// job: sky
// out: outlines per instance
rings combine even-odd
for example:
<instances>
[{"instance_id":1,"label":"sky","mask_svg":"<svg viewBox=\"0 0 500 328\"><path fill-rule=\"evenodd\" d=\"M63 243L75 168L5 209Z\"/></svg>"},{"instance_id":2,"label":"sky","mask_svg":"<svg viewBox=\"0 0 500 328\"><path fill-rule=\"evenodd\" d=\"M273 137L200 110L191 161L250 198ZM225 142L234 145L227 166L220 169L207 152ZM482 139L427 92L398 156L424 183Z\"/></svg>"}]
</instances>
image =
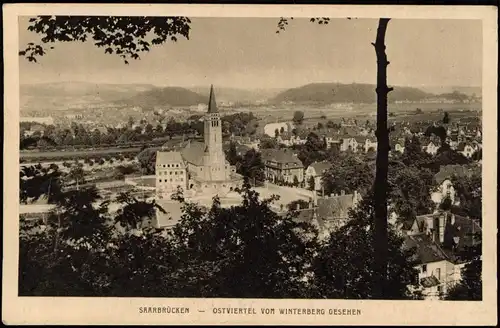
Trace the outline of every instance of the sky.
<instances>
[{"instance_id":1,"label":"sky","mask_svg":"<svg viewBox=\"0 0 500 328\"><path fill-rule=\"evenodd\" d=\"M278 18L211 18L192 18L190 40L180 38L178 42L154 46L149 53L143 53L140 60L131 60L129 65L125 65L122 59L115 55L104 54L103 48L96 48L91 42L79 43L55 43L53 48L35 64L20 57L20 84L71 81L85 81L99 83L143 83L164 86L202 86L212 84L221 87L250 88L289 88L317 82L362 83L376 83L376 57L372 43L375 39L378 21L374 19L362 19L350 20L338 18L332 19L328 25L311 24L306 18L291 20L285 32L276 33ZM388 68L388 83L392 85L421 87L428 86L481 86L482 74L482 26L480 20L448 20L394 19L389 22L386 36L387 54L390 64ZM19 22L19 43L21 49L27 42L38 41L40 37L33 32L27 31L28 19L22 16Z\"/></svg>"}]
</instances>

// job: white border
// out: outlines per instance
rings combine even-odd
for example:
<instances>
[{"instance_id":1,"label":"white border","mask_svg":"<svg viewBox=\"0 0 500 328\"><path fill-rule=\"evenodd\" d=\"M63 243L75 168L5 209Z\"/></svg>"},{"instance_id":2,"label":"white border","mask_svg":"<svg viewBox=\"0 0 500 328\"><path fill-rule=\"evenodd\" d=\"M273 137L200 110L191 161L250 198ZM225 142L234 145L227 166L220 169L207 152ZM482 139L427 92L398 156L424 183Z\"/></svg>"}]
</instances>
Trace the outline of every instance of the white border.
<instances>
[{"instance_id":1,"label":"white border","mask_svg":"<svg viewBox=\"0 0 500 328\"><path fill-rule=\"evenodd\" d=\"M261 324L376 325L380 324L393 325L417 324L426 325L496 325L496 206L497 92L497 7L475 6L368 6L355 5L329 6L285 5L160 5L146 4L126 5L122 4L104 5L82 4L11 4L3 6L4 30L5 103L4 110L4 239L2 313L4 323L9 324L230 324ZM479 19L483 21L483 220L483 264L484 300L480 302L456 302L305 300L194 299L99 298L21 298L17 296L18 230L18 205L19 97L18 16L43 15L116 15L167 16L266 17L351 17L376 18L381 17L421 19ZM239 307L255 307L258 312L261 307L353 308L361 309L362 316L313 316L219 315L212 314L211 308L224 306ZM139 315L138 306L186 306L191 308L191 315ZM205 313L198 313L196 309L205 309Z\"/></svg>"}]
</instances>

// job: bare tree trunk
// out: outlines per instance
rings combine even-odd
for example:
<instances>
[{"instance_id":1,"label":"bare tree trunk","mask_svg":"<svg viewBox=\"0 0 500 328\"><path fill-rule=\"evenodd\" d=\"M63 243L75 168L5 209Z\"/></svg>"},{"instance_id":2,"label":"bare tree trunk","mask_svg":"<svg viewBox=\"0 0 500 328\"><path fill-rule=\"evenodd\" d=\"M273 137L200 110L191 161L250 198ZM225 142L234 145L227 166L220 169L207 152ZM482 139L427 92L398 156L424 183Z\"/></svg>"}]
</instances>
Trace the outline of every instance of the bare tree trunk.
<instances>
[{"instance_id":1,"label":"bare tree trunk","mask_svg":"<svg viewBox=\"0 0 500 328\"><path fill-rule=\"evenodd\" d=\"M386 294L387 287L387 275L388 235L387 210L388 168L389 138L389 133L387 125L387 118L388 114L387 105L387 99L388 93L393 90L387 86L387 67L389 63L386 55L385 36L388 23L390 19L386 18L380 18L377 31L376 42L372 43L375 48L377 59L377 85L376 89L377 97L377 129L376 133L378 145L377 149L376 168L376 174L374 188L374 207L375 211L374 234L374 284L373 286L374 298L383 299Z\"/></svg>"}]
</instances>

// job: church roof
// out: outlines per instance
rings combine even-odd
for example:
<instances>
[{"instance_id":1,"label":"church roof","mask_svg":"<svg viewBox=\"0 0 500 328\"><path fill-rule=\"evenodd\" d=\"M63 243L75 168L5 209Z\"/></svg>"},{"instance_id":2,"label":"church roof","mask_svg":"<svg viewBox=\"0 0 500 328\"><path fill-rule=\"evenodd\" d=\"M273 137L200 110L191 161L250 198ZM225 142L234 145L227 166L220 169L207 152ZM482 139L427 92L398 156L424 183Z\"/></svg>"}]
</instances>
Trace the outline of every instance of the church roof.
<instances>
[{"instance_id":1,"label":"church roof","mask_svg":"<svg viewBox=\"0 0 500 328\"><path fill-rule=\"evenodd\" d=\"M156 162L159 163L169 163L173 162L178 163L183 163L183 160L180 152L174 151L158 151L157 153Z\"/></svg>"},{"instance_id":2,"label":"church roof","mask_svg":"<svg viewBox=\"0 0 500 328\"><path fill-rule=\"evenodd\" d=\"M203 142L191 141L183 148L182 153L182 157L189 163L199 166L203 165L203 157L205 149L205 145Z\"/></svg>"},{"instance_id":3,"label":"church roof","mask_svg":"<svg viewBox=\"0 0 500 328\"><path fill-rule=\"evenodd\" d=\"M208 113L218 113L218 111L214 92L213 85L211 85L208 108Z\"/></svg>"}]
</instances>

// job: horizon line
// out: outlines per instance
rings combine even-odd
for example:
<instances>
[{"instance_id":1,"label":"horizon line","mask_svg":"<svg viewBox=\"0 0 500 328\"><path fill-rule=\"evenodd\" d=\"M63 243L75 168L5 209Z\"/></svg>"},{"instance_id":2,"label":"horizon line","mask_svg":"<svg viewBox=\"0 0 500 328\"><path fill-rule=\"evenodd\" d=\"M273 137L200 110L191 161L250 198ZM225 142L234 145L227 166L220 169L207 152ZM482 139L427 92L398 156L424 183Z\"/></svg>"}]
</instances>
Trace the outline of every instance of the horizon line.
<instances>
[{"instance_id":1,"label":"horizon line","mask_svg":"<svg viewBox=\"0 0 500 328\"><path fill-rule=\"evenodd\" d=\"M79 83L85 84L106 85L146 85L156 87L179 87L188 89L193 88L204 87L204 84L180 85L164 85L152 83L130 82L131 83L109 82L100 82L76 80L62 80L60 81L32 82L18 84L22 86L52 84ZM330 84L332 83L349 85L352 84L371 84L376 85L376 83L354 81L350 82L328 81L329 82L321 81L316 81L294 86L261 87L253 86L255 87L244 87L220 85L212 83L207 84L207 89L209 89L211 84L213 84L215 88L238 89L243 90L262 90L285 89L299 88L307 85L316 84ZM390 86L401 87L424 88L436 87L437 88L482 88L482 85L427 85L423 84L411 85L408 84L404 85L388 84Z\"/></svg>"}]
</instances>

